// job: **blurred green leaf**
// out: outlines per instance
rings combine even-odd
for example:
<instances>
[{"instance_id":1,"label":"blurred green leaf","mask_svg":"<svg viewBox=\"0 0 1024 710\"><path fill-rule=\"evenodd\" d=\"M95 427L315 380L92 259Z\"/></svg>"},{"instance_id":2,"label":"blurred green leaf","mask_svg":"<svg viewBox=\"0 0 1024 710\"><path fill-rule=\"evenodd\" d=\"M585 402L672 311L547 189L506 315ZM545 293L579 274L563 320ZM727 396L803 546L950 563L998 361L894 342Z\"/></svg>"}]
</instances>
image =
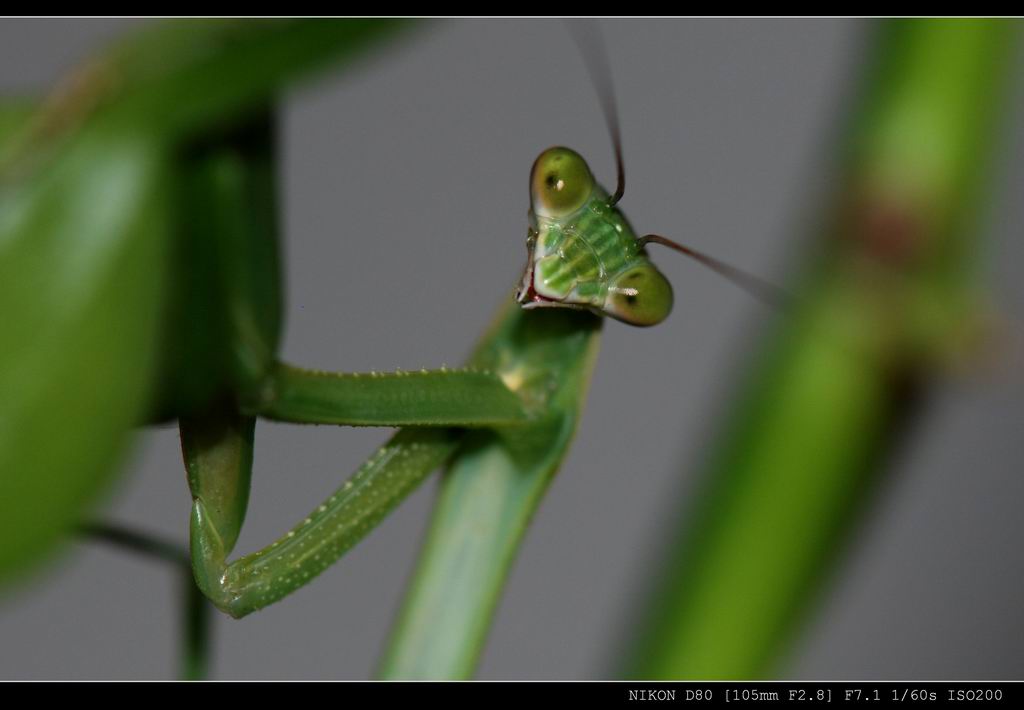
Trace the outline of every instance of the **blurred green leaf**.
<instances>
[{"instance_id":1,"label":"blurred green leaf","mask_svg":"<svg viewBox=\"0 0 1024 710\"><path fill-rule=\"evenodd\" d=\"M313 72L350 61L411 23L388 19L348 19L252 20L227 19L223 20L177 20L154 25L105 54L95 70L99 81L110 86L109 101L122 120L181 135L209 131L222 123L234 123L242 113L261 110L290 83Z\"/></svg>"},{"instance_id":2,"label":"blurred green leaf","mask_svg":"<svg viewBox=\"0 0 1024 710\"><path fill-rule=\"evenodd\" d=\"M223 342L220 348L198 341L180 351L165 345L190 336L190 325L222 320L205 318L208 301L189 297L189 279L228 280L227 297L204 281L198 293L226 298L229 324L242 330L211 329L227 339L229 333L259 340L263 351L275 347L279 323L275 217L271 200L273 165L268 121L254 142L253 173L240 178L229 159L216 174L187 169L202 143L264 115L286 84L337 59L352 58L402 23L370 20L287 21L189 20L154 24L132 38L81 63L36 110L20 103L0 109L0 450L0 580L41 555L76 522L112 472L132 426L145 418L160 380L173 383L160 415L205 401L226 384L206 376L226 369L213 355L239 344ZM234 181L229 191L258 202L224 239L240 252L233 255L188 253L188 247L205 242L201 214L189 214L189 199L206 179ZM242 324L245 315L236 300L245 297L260 317Z\"/></svg>"},{"instance_id":3,"label":"blurred green leaf","mask_svg":"<svg viewBox=\"0 0 1024 710\"><path fill-rule=\"evenodd\" d=\"M33 113L37 108L37 102L29 99L13 99L5 96L0 102L0 156L11 139L25 127Z\"/></svg>"},{"instance_id":4,"label":"blurred green leaf","mask_svg":"<svg viewBox=\"0 0 1024 710\"><path fill-rule=\"evenodd\" d=\"M131 426L138 420L151 388L164 277L167 163L159 145L141 136L96 131L82 137L60 160L25 182L0 186L0 303L4 312L0 327L0 525L0 579L30 562L73 526L113 468Z\"/></svg>"}]
</instances>

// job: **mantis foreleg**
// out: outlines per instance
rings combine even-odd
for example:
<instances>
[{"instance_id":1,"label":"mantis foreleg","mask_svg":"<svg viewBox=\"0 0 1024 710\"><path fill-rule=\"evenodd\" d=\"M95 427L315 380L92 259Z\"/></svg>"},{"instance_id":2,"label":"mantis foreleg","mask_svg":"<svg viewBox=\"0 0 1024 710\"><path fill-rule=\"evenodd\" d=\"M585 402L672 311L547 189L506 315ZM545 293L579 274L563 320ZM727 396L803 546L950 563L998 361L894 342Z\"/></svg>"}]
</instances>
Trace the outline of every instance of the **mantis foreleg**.
<instances>
[{"instance_id":1,"label":"mantis foreleg","mask_svg":"<svg viewBox=\"0 0 1024 710\"><path fill-rule=\"evenodd\" d=\"M384 373L355 373L347 374L306 370L279 363L265 379L259 397L252 409L267 418L299 423L338 424L356 426L450 426L473 427L505 426L522 422L527 418L521 401L494 373L479 369L401 371Z\"/></svg>"},{"instance_id":2,"label":"mantis foreleg","mask_svg":"<svg viewBox=\"0 0 1024 710\"><path fill-rule=\"evenodd\" d=\"M456 430L409 428L392 437L358 471L299 524L266 548L229 563L227 559L236 541L244 518L252 458L253 418L238 415L226 407L206 417L181 422L181 437L193 499L190 530L194 573L200 589L220 609L237 618L277 601L313 579L356 543L454 451L460 437Z\"/></svg>"},{"instance_id":3,"label":"mantis foreleg","mask_svg":"<svg viewBox=\"0 0 1024 710\"><path fill-rule=\"evenodd\" d=\"M215 348L206 360L223 363L235 395L191 409L180 420L183 451L194 501L191 518L191 550L196 583L217 607L238 617L274 602L312 579L343 554L452 453L461 435L446 427L503 427L520 424L529 418L522 401L499 376L484 368L390 373L344 374L304 370L279 363L275 358L279 327L276 290L277 276L270 141L272 121L267 118L236 130L222 141L199 147L183 168L187 213L204 217L189 219L184 232L195 231L190 263L204 263L217 275L215 292L207 300L221 308L210 326L229 347ZM406 430L392 438L343 486L289 533L265 549L228 563L245 515L251 471L255 416L300 423L432 427ZM183 358L183 368L201 358Z\"/></svg>"}]
</instances>

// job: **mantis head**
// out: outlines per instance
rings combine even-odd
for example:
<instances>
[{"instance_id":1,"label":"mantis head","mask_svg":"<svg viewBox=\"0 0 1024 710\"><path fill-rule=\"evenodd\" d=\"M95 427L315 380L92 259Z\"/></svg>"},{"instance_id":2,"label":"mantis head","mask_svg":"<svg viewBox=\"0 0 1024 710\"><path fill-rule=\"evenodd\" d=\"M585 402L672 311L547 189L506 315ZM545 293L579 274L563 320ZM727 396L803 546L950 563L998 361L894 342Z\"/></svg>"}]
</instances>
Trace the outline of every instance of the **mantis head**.
<instances>
[{"instance_id":1,"label":"mantis head","mask_svg":"<svg viewBox=\"0 0 1024 710\"><path fill-rule=\"evenodd\" d=\"M628 224L595 180L585 160L572 149L555 146L542 152L533 164L530 179L532 225L528 239L529 261L516 299L526 308L551 307L586 309L637 326L649 326L662 322L671 311L673 300L672 289L667 280L647 258Z\"/></svg>"},{"instance_id":2,"label":"mantis head","mask_svg":"<svg viewBox=\"0 0 1024 710\"><path fill-rule=\"evenodd\" d=\"M604 48L598 37L582 34L576 37L597 91L613 145L616 165L616 190L610 197L596 182L588 165L578 153L566 147L553 147L542 152L534 163L530 174L531 224L527 239L528 263L515 298L524 308L551 307L585 309L636 326L653 326L665 320L673 307L673 287L648 258L644 247L651 243L660 244L702 264L769 305L784 308L790 304L790 294L772 284L678 242L653 233L638 237L616 206L625 193L625 173L618 115Z\"/></svg>"}]
</instances>

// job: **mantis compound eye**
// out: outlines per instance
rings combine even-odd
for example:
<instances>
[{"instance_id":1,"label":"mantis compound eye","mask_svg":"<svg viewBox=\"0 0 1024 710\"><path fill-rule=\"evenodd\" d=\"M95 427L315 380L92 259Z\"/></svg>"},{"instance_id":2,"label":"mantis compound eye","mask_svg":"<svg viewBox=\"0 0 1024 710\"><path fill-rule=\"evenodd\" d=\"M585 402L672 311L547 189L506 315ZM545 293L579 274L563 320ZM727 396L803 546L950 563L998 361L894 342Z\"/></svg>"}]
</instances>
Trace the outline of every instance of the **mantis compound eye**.
<instances>
[{"instance_id":1,"label":"mantis compound eye","mask_svg":"<svg viewBox=\"0 0 1024 710\"><path fill-rule=\"evenodd\" d=\"M534 163L531 173L531 201L534 212L540 216L556 218L567 216L582 207L590 196L594 185L594 180L588 166L582 157L573 150L562 147L553 147L541 153Z\"/></svg>"},{"instance_id":2,"label":"mantis compound eye","mask_svg":"<svg viewBox=\"0 0 1024 710\"><path fill-rule=\"evenodd\" d=\"M609 286L607 299L603 310L609 315L628 324L645 327L658 324L669 315L673 304L673 292L668 280L652 265L648 263L631 267L615 277Z\"/></svg>"}]
</instances>

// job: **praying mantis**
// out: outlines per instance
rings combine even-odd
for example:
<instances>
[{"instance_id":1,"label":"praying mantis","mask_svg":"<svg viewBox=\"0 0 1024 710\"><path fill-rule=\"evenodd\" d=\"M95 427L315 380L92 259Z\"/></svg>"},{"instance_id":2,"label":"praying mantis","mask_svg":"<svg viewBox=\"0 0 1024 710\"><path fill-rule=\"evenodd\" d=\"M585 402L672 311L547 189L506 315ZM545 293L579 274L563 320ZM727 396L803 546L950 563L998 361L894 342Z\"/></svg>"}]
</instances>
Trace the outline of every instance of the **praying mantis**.
<instances>
[{"instance_id":1,"label":"praying mantis","mask_svg":"<svg viewBox=\"0 0 1024 710\"><path fill-rule=\"evenodd\" d=\"M606 301L543 305L562 291L537 292L535 278L520 280L520 308L508 283L505 309L469 360L471 371L337 377L278 364L280 317L272 224L273 143L269 140L275 91L303 71L364 41L380 27L361 23L211 24L152 34L86 65L45 105L4 103L0 111L0 298L5 324L0 333L0 407L0 574L9 576L66 538L114 469L117 451L138 423L181 419L193 491L197 578L227 612L242 613L310 580L325 555L357 540L411 487L430 456L452 449L422 559L380 672L385 677L468 677L517 542L571 437L594 352ZM828 566L815 549L780 542L791 529L816 542L841 528L850 488L866 472L848 464L884 452L864 422L884 421L901 399L884 385L929 363L934 344L953 332L932 305L956 318L963 289L959 266L967 242L948 228L965 214L964 191L993 132L984 130L999 93L987 79L997 74L1007 33L992 23L935 23L895 25L858 127L851 181L884 197L905 178L925 200L909 213L932 215L923 234L931 259L908 275L889 263L866 262L890 277L896 294L863 293L862 268L877 240L846 240L870 251L828 264L839 277L784 341L793 357L770 362L774 386L757 391L763 410L779 412L723 446L738 456L718 465L728 486L746 475L759 486L732 485L718 499L726 513L700 532L719 552L679 565L669 614L659 613L653 625L661 632L637 677L758 676L798 600L794 594L750 595L733 572L755 556L766 589L800 590ZM475 391L475 421L406 428L342 490L351 524L310 554L310 543L331 526L316 515L283 542L229 564L228 550L244 511L253 417L319 421L343 402L363 404L344 413L367 424L390 421L405 387L446 390L449 379ZM856 325L877 358L866 366L860 353L826 351L819 337L836 323ZM421 423L449 395L401 407ZM789 435L809 425L826 444L811 451ZM658 320L665 310L663 297L642 314L620 311L621 320ZM241 233L250 237L236 259L220 260L220 248ZM901 132L924 115L944 118L927 131ZM874 318L880 313L883 335L901 334L894 361ZM872 221L851 224L854 237L872 237ZM633 487L647 485L642 471L627 470ZM511 405L501 419L492 407L499 398ZM188 307L195 302L217 304L212 314ZM466 415L467 409L452 402L446 416ZM763 505L765 491L782 493L772 506ZM593 417L622 416L599 406ZM242 345L226 354L213 344Z\"/></svg>"},{"instance_id":2,"label":"praying mantis","mask_svg":"<svg viewBox=\"0 0 1024 710\"><path fill-rule=\"evenodd\" d=\"M219 608L240 617L276 601L309 581L355 543L430 473L466 446L496 455L535 475L537 496L569 446L596 351L602 313L636 325L654 324L668 315L670 292L631 230L616 269L598 268L596 282L606 299L538 290L537 271L525 273L519 304L509 304L463 369L338 375L292 367L276 360L280 313L273 206L272 118L264 102L272 83L227 97L208 98L192 83L182 94L198 106L165 116L163 99L185 84L178 74L132 77L132 64L115 61L90 67L77 90L26 134L14 131L15 146L4 199L12 248L3 261L7 302L22 303L41 282L57 285L76 274L47 274L36 282L13 275L31 272L36 256L26 240L48 228L57 255L68 224L91 226L95 241L123 232L107 266L124 281L81 301L120 319L93 341L79 325L49 302L16 318L11 333L28 344L7 354L17 367L5 368L6 384L33 382L32 361L56 343L81 357L83 370L111 357L136 361L104 395L132 405L109 407L119 413L88 433L90 442L69 442L65 460L31 461L27 451L41 402L49 408L58 392L17 391L23 398L4 412L26 437L5 450L5 500L22 500L40 470L77 472L79 478L53 508L75 510L104 477L114 450L130 424L140 419L180 421L183 451L194 503L190 519L196 583ZM245 515L255 420L259 417L285 422L406 427L295 528L269 547L228 563ZM20 520L15 510L7 520L26 544L5 549L3 563L16 567L67 528L50 520ZM279 59L326 48L350 31L341 23L334 29L275 30ZM583 179L585 202L605 212L610 224L629 228L606 191ZM227 37L245 49L258 46L258 32L221 25L206 38L215 47ZM534 168L536 187L548 184L545 156L569 158L576 174L591 174L578 154L547 152ZM529 244L528 264L550 264L553 255L570 265L555 245L538 238ZM177 309L161 325L170 332L188 322L189 340L162 339L154 315L170 300ZM167 298L184 266L210 278L196 278L200 291ZM533 216L550 226L574 213L551 208L536 189ZM94 215L88 209L113 194L124 200L121 213ZM204 223L176 224L182 203L209 218ZM66 168L34 165L33 149L41 144L58 155L42 157ZM615 281L629 272L651 278L655 290ZM203 76L183 52L181 72L195 82ZM175 184L178 206L162 201L160 186ZM127 131L139 115L152 119L155 127ZM212 315L193 310L201 303L222 303ZM169 33L160 49L188 44ZM48 327L32 332L37 323L68 325L67 333ZM80 208L80 214L54 211L54 203ZM91 403L94 414L108 411L103 399ZM127 323L134 337L121 339L117 331ZM172 344L158 359L161 341ZM220 110L230 117L209 121Z\"/></svg>"},{"instance_id":3,"label":"praying mantis","mask_svg":"<svg viewBox=\"0 0 1024 710\"><path fill-rule=\"evenodd\" d=\"M243 400L242 413L230 404L196 418L181 418L182 445L192 494L191 547L197 585L219 609L239 618L281 599L316 577L354 544L432 471L452 457L460 442L450 429L483 430L491 445L514 460L520 470L540 469L549 476L569 445L582 403L581 382L570 373L590 372L602 315L636 326L653 326L667 318L672 306L672 288L646 255L647 242L663 244L692 257L756 293L758 279L656 234L638 238L616 204L624 194L624 171L616 118L609 114L617 163L617 188L611 195L596 182L585 160L571 148L555 147L543 151L531 168L527 266L515 299L522 309L508 308L471 357L465 370L357 374L310 372L275 362L255 386L257 402ZM256 416L312 424L405 426L348 480L287 534L259 551L227 562L244 520L252 462L253 429Z\"/></svg>"}]
</instances>

